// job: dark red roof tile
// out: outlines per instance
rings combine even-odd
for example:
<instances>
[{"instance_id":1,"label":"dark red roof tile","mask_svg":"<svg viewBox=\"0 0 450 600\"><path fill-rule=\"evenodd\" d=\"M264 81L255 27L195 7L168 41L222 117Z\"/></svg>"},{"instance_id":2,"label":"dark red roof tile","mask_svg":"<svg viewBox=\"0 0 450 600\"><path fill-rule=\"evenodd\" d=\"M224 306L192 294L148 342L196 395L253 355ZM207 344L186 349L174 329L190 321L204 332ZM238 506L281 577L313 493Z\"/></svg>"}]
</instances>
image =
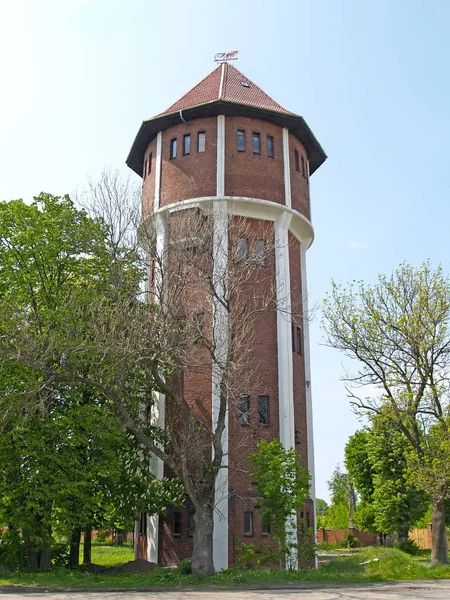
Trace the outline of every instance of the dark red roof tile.
<instances>
[{"instance_id":1,"label":"dark red roof tile","mask_svg":"<svg viewBox=\"0 0 450 600\"><path fill-rule=\"evenodd\" d=\"M293 114L281 106L232 65L228 63L225 63L220 65L199 83L161 114L166 114L214 101L221 99L226 101L238 103L275 111L287 114Z\"/></svg>"}]
</instances>

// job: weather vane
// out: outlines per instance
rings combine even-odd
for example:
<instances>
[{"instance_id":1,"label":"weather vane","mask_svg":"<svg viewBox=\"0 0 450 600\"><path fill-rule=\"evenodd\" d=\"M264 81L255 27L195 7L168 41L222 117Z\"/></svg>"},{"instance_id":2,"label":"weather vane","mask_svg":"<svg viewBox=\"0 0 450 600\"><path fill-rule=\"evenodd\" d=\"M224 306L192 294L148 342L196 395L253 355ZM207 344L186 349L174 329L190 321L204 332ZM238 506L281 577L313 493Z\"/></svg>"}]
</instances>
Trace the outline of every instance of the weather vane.
<instances>
[{"instance_id":1,"label":"weather vane","mask_svg":"<svg viewBox=\"0 0 450 600\"><path fill-rule=\"evenodd\" d=\"M214 57L214 61L217 62L222 62L220 63L227 62L233 60L238 60L237 55L238 51L236 50L237 51L233 51L226 53L217 53Z\"/></svg>"}]
</instances>

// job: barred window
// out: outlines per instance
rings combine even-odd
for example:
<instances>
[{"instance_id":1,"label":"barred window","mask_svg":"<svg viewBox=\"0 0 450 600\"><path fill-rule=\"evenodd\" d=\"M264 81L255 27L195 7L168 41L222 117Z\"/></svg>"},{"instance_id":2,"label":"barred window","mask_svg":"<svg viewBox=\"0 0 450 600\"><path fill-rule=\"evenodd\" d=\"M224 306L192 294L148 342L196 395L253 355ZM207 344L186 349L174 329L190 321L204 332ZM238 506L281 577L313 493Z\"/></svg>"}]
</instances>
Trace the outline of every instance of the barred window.
<instances>
[{"instance_id":1,"label":"barred window","mask_svg":"<svg viewBox=\"0 0 450 600\"><path fill-rule=\"evenodd\" d=\"M264 395L264 396L260 395L262 396L258 396L258 420L261 425L268 425L270 424L269 401L269 397Z\"/></svg>"},{"instance_id":2,"label":"barred window","mask_svg":"<svg viewBox=\"0 0 450 600\"><path fill-rule=\"evenodd\" d=\"M239 397L238 402L238 423L242 425L250 425L250 404L248 395L244 395Z\"/></svg>"}]
</instances>

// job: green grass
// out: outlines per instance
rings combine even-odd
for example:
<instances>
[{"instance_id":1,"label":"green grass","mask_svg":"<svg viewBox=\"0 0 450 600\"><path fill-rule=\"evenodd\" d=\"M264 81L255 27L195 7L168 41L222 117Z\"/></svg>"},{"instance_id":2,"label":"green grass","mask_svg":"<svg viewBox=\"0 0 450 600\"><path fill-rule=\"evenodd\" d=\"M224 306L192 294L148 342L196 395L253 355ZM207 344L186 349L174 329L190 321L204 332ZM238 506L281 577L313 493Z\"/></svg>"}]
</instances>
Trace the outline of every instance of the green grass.
<instances>
[{"instance_id":1,"label":"green grass","mask_svg":"<svg viewBox=\"0 0 450 600\"><path fill-rule=\"evenodd\" d=\"M431 567L429 562L418 560L396 549L375 548L352 556L335 558L317 570L305 570L296 572L256 571L239 571L231 570L208 577L203 578L191 575L183 575L176 569L159 569L147 574L91 574L80 571L71 571L64 569L55 569L47 573L25 572L9 573L5 571L0 572L0 585L40 586L46 589L65 588L133 588L137 589L158 587L203 585L216 586L229 586L251 584L286 584L299 582L323 584L331 583L374 582L397 580L441 579L450 578L450 566ZM359 564L368 560L372 561L365 565ZM372 560L379 557L378 561Z\"/></svg>"},{"instance_id":2,"label":"green grass","mask_svg":"<svg viewBox=\"0 0 450 600\"><path fill-rule=\"evenodd\" d=\"M134 559L133 548L131 545L114 546L112 545L102 545L92 544L92 563L93 563L109 567L122 565ZM83 544L81 544L80 553L80 561L82 561L83 551Z\"/></svg>"}]
</instances>

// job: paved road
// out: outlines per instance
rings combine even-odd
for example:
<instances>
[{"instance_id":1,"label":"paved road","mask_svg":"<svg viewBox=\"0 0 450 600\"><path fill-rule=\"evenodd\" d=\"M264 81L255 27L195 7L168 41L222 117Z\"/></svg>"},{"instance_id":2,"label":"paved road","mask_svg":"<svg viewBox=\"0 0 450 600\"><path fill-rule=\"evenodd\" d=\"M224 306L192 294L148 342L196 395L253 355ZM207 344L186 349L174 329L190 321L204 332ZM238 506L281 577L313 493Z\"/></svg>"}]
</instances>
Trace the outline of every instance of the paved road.
<instances>
[{"instance_id":1,"label":"paved road","mask_svg":"<svg viewBox=\"0 0 450 600\"><path fill-rule=\"evenodd\" d=\"M450 581L403 582L384 584L340 586L322 588L312 587L254 590L235 589L231 590L205 590L183 591L173 589L157 592L92 592L38 593L31 591L27 593L11 593L0 588L0 594L1 600L40 600L47 597L53 600L69 600L74 598L78 600L202 600L417 600L450 600Z\"/></svg>"}]
</instances>

